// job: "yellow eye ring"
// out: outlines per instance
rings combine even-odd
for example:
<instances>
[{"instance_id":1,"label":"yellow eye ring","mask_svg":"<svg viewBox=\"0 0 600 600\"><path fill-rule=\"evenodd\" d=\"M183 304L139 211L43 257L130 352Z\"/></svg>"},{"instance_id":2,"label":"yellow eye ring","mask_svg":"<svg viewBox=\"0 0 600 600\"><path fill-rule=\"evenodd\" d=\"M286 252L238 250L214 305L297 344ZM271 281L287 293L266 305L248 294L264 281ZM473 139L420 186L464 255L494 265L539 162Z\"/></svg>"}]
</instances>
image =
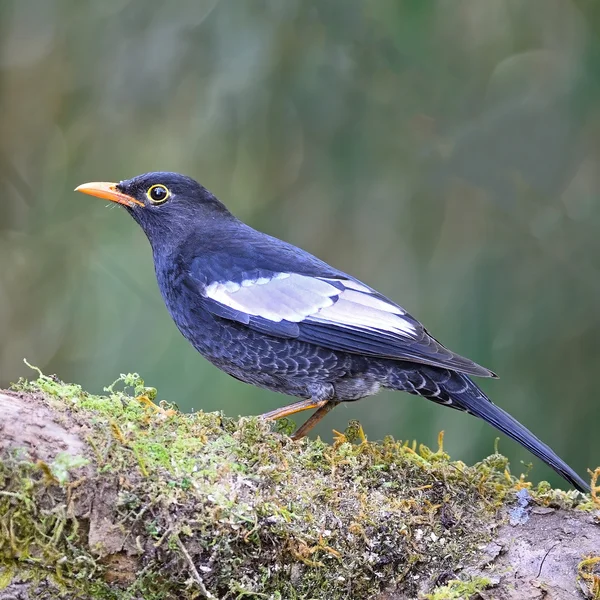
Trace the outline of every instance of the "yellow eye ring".
<instances>
[{"instance_id":1,"label":"yellow eye ring","mask_svg":"<svg viewBox=\"0 0 600 600\"><path fill-rule=\"evenodd\" d=\"M167 187L161 184L157 184L151 186L147 191L146 195L150 202L155 205L159 205L167 201L171 194Z\"/></svg>"}]
</instances>

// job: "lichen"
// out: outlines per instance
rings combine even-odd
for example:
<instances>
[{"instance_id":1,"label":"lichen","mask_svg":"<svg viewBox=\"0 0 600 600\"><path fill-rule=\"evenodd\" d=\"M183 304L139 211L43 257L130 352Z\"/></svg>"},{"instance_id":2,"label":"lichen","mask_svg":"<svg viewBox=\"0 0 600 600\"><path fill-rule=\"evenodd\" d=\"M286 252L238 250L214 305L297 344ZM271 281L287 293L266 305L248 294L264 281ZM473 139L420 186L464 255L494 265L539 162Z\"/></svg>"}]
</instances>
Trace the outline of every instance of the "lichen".
<instances>
[{"instance_id":1,"label":"lichen","mask_svg":"<svg viewBox=\"0 0 600 600\"><path fill-rule=\"evenodd\" d=\"M496 511L527 482L509 475L507 460L497 453L472 467L451 460L444 451L442 435L437 450L389 438L377 443L369 442L355 422L330 445L319 439L294 442L286 435L289 423L279 427L255 417L229 418L217 413L182 414L166 403L153 404L158 394L136 374L123 375L105 390L105 395L91 395L78 386L42 374L34 381L20 381L13 389L51 407L66 427L76 426L87 447L86 457L57 458L51 466L38 462L19 450L0 460L0 588L16 578L52 588L58 597L66 590L76 596L112 600L198 598L213 594L217 598L346 599L375 597L381 590L397 586L415 597L420 583L469 560L485 540ZM460 585L484 585L481 579ZM457 592L460 584L446 584ZM430 598L441 598L437 589Z\"/></svg>"}]
</instances>

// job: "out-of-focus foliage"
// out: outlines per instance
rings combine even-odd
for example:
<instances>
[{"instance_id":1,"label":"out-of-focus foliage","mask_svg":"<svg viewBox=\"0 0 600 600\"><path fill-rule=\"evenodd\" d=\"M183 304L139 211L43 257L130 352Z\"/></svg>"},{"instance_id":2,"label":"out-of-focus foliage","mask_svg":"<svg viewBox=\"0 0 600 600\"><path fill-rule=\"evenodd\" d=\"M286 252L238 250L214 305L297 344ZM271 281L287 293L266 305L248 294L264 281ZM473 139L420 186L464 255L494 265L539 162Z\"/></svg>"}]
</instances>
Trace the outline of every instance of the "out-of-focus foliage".
<instances>
[{"instance_id":1,"label":"out-of-focus foliage","mask_svg":"<svg viewBox=\"0 0 600 600\"><path fill-rule=\"evenodd\" d=\"M231 415L260 413L289 399L244 385L210 367L180 336L164 308L155 284L149 249L141 231L120 208L71 192L76 185L89 180L117 180L152 170L174 170L195 176L249 224L299 245L383 291L419 318L442 342L500 373L500 381L482 383L493 399L534 430L580 471L600 461L598 377L600 324L600 12L597 0L379 0L147 1L6 0L0 4L0 174L2 185L0 226L0 380L3 385L25 373L23 358L97 392L121 372L137 371L183 409L223 410ZM324 435L358 417L372 439L389 434L431 443L442 428L451 453L471 462L491 450L495 432L477 420L405 395L389 393L333 411L319 431ZM532 457L503 438L501 448L512 457L515 471ZM538 464L532 477L557 479Z\"/></svg>"}]
</instances>

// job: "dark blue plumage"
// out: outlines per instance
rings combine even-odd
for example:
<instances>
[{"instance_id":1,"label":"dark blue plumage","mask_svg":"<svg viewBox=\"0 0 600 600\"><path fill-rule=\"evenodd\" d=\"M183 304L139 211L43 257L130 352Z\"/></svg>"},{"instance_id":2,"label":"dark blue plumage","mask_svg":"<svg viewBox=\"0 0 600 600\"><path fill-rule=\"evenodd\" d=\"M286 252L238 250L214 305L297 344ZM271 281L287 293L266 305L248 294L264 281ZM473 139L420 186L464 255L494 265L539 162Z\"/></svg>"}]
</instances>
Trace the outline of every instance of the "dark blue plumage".
<instances>
[{"instance_id":1,"label":"dark blue plumage","mask_svg":"<svg viewBox=\"0 0 600 600\"><path fill-rule=\"evenodd\" d=\"M366 285L296 247L255 230L235 218L212 194L192 179L173 173L149 173L117 184L93 183L80 186L78 190L123 204L145 232L151 244L159 287L171 316L184 336L214 365L242 381L303 399L266 415L273 419L316 407L317 411L296 434L301 437L338 402L359 400L384 388L405 391L480 417L524 446L580 490L589 490L589 485L550 449L513 418L490 401L468 376L495 377L492 372L442 346L405 310Z\"/></svg>"}]
</instances>

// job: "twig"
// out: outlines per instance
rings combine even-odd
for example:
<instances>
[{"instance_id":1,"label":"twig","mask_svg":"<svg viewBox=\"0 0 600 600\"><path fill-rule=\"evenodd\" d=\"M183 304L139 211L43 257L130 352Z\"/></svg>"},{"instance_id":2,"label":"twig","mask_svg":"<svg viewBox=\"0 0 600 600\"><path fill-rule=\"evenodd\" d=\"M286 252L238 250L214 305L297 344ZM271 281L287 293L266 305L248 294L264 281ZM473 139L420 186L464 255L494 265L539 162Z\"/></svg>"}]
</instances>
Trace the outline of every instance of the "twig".
<instances>
[{"instance_id":1,"label":"twig","mask_svg":"<svg viewBox=\"0 0 600 600\"><path fill-rule=\"evenodd\" d=\"M185 558L187 562L194 579L196 582L201 593L207 598L216 600L216 597L211 594L206 588L202 578L194 564L192 559L190 555L185 546L177 533L174 536L178 546Z\"/></svg>"},{"instance_id":2,"label":"twig","mask_svg":"<svg viewBox=\"0 0 600 600\"><path fill-rule=\"evenodd\" d=\"M560 541L557 541L553 546L549 548L547 552L545 554L541 562L536 578L539 578L540 576L546 559L552 550L557 547L560 543Z\"/></svg>"}]
</instances>

